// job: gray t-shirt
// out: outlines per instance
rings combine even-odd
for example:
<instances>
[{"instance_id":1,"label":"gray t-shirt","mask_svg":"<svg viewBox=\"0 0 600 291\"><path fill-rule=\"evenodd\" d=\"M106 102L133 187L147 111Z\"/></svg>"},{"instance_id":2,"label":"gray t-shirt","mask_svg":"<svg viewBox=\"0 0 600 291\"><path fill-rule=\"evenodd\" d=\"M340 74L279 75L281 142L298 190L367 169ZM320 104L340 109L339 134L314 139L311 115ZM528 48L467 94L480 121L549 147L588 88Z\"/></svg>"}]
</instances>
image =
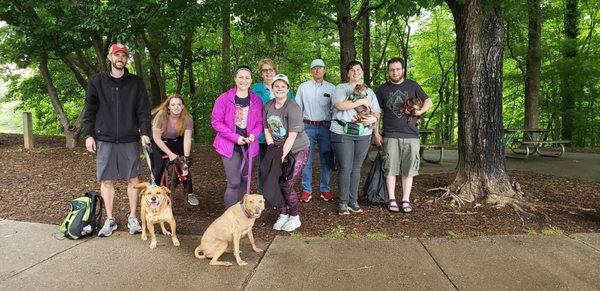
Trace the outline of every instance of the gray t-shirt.
<instances>
[{"instance_id":1,"label":"gray t-shirt","mask_svg":"<svg viewBox=\"0 0 600 291\"><path fill-rule=\"evenodd\" d=\"M338 123L333 120L339 120L345 122L353 122L357 114L356 110L352 109L341 111L336 109L335 104L346 101L348 97L353 93L354 88L356 84L347 83L343 83L336 86L333 97L332 101L333 107L333 113L331 125L329 130L337 134L344 134L343 127ZM368 99L371 104L371 109L374 114L380 112L381 110L375 94L369 87L367 90L368 95ZM370 127L365 127L365 135L372 135L372 126L368 126Z\"/></svg>"},{"instance_id":2,"label":"gray t-shirt","mask_svg":"<svg viewBox=\"0 0 600 291\"><path fill-rule=\"evenodd\" d=\"M412 98L417 97L424 101L429 98L420 86L414 81L405 79L401 84L395 84L388 81L384 84L380 86L377 92L377 98L383 110L383 136L390 138L418 138L417 118L413 117L408 123L408 117L404 112L404 102Z\"/></svg>"},{"instance_id":3,"label":"gray t-shirt","mask_svg":"<svg viewBox=\"0 0 600 291\"><path fill-rule=\"evenodd\" d=\"M266 103L263 112L263 118L264 128L269 130L275 144L281 146L284 144L289 132L299 132L290 151L293 153L306 147L309 146L309 140L304 130L303 118L303 114L298 104L288 98L282 107L278 109L276 108L274 99Z\"/></svg>"}]
</instances>

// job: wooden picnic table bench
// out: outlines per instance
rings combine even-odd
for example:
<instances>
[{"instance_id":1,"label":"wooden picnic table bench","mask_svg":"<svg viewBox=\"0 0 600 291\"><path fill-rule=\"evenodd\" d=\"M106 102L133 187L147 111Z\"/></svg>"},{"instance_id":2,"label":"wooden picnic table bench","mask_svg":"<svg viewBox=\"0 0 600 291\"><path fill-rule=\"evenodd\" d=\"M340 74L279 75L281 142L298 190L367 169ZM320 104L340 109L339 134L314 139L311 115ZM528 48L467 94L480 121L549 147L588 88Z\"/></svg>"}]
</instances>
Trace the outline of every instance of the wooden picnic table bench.
<instances>
[{"instance_id":1,"label":"wooden picnic table bench","mask_svg":"<svg viewBox=\"0 0 600 291\"><path fill-rule=\"evenodd\" d=\"M559 157L563 155L565 151L565 145L571 142L568 140L547 140L547 135L550 130L537 128L523 128L519 129L505 129L505 146L509 148L514 153L518 155L525 155L525 159L531 155L536 154L541 156L554 157ZM559 151L546 151L541 149L545 145L549 145L553 148L559 148ZM522 133L526 140L516 135Z\"/></svg>"},{"instance_id":2,"label":"wooden picnic table bench","mask_svg":"<svg viewBox=\"0 0 600 291\"><path fill-rule=\"evenodd\" d=\"M426 162L437 164L440 164L443 158L444 154L444 148L449 146L443 144L435 143L429 143L425 142L420 144L419 154L422 160ZM430 159L430 158L425 157L424 153L426 149L434 149L439 151L439 156L437 156L437 158ZM420 130L419 131L419 135L424 136L422 137L426 140L428 136L435 133L435 131L424 129Z\"/></svg>"}]
</instances>

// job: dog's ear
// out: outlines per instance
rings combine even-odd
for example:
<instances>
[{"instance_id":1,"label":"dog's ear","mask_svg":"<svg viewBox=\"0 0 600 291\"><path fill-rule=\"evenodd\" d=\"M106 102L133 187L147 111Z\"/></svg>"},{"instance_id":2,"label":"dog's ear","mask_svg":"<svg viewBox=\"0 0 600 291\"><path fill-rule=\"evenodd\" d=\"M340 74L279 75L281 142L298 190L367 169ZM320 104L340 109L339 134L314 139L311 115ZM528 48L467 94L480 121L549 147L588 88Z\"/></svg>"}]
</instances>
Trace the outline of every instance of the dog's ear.
<instances>
[{"instance_id":1,"label":"dog's ear","mask_svg":"<svg viewBox=\"0 0 600 291\"><path fill-rule=\"evenodd\" d=\"M164 186L160 186L166 193L171 194L171 191L169 190L170 189Z\"/></svg>"},{"instance_id":2,"label":"dog's ear","mask_svg":"<svg viewBox=\"0 0 600 291\"><path fill-rule=\"evenodd\" d=\"M247 201L250 197L250 196L247 192L245 195L244 193L243 199L244 200L242 200L245 205Z\"/></svg>"},{"instance_id":3,"label":"dog's ear","mask_svg":"<svg viewBox=\"0 0 600 291\"><path fill-rule=\"evenodd\" d=\"M139 183L134 186L135 189L143 189L147 188L150 184L147 182L143 182L145 183Z\"/></svg>"}]
</instances>

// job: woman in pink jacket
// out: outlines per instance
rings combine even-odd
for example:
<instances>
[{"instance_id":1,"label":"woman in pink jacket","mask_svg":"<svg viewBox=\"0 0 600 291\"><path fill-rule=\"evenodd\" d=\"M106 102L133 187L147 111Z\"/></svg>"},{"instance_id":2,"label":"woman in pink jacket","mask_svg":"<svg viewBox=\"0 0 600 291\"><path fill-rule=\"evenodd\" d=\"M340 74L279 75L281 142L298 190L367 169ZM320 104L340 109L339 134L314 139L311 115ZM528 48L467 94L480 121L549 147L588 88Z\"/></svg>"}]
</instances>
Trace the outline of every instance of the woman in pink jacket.
<instances>
[{"instance_id":1,"label":"woman in pink jacket","mask_svg":"<svg viewBox=\"0 0 600 291\"><path fill-rule=\"evenodd\" d=\"M248 162L246 162L244 168L240 170L244 157L242 151L246 150L251 160L258 155L258 145L257 138L263 130L262 115L262 101L249 89L252 81L250 68L242 66L237 69L234 78L236 86L220 95L216 100L212 111L211 124L217 134L213 144L216 150L221 156L227 179L227 186L224 196L224 203L226 209L242 200L246 190Z\"/></svg>"}]
</instances>

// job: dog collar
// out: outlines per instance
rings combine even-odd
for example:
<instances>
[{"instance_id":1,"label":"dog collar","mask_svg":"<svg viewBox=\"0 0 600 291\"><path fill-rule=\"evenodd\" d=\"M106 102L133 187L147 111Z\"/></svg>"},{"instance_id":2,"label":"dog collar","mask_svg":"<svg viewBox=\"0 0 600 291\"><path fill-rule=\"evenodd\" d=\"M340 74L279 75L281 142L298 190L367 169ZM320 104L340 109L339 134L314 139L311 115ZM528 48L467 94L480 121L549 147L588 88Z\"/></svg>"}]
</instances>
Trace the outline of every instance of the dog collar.
<instances>
[{"instance_id":1,"label":"dog collar","mask_svg":"<svg viewBox=\"0 0 600 291\"><path fill-rule=\"evenodd\" d=\"M241 201L240 204L244 213L246 217L250 219L251 218L254 216L246 210L243 203Z\"/></svg>"}]
</instances>

